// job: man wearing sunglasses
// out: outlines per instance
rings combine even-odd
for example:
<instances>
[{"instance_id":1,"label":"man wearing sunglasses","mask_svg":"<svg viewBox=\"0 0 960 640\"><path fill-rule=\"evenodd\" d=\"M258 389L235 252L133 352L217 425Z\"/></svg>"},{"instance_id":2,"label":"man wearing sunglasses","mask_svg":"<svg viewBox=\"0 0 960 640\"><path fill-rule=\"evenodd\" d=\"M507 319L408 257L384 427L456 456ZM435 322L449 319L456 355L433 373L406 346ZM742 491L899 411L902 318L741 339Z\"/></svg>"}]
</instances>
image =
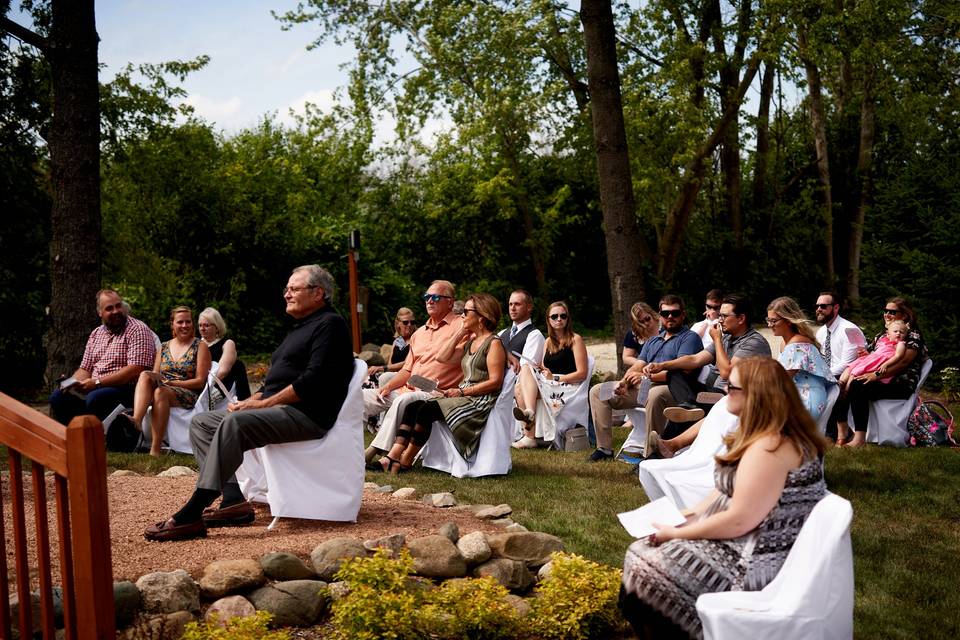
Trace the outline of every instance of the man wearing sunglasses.
<instances>
[{"instance_id":1,"label":"man wearing sunglasses","mask_svg":"<svg viewBox=\"0 0 960 640\"><path fill-rule=\"evenodd\" d=\"M636 363L629 368L614 390L614 395L608 400L601 400L596 396L597 402L590 404L595 427L598 433L609 433L612 425L612 409L624 409L645 406L647 434L661 432L665 424L662 410L675 404L667 384L667 376L665 372L650 376L644 371L649 363L657 363L696 353L701 350L702 344L700 337L684 325L685 315L682 299L672 293L662 296L659 305L659 313L661 320L661 329L658 334L644 343ZM588 460L594 462L613 458L613 451L598 447ZM637 395L643 380L649 377L652 382L644 405L639 404Z\"/></svg>"},{"instance_id":2,"label":"man wearing sunglasses","mask_svg":"<svg viewBox=\"0 0 960 640\"><path fill-rule=\"evenodd\" d=\"M816 321L822 325L817 331L816 337L822 346L823 354L834 376L838 378L849 364L858 357L858 349L866 344L866 339L861 329L853 323L839 316L840 306L836 295L831 292L822 292L817 299L815 307Z\"/></svg>"},{"instance_id":3,"label":"man wearing sunglasses","mask_svg":"<svg viewBox=\"0 0 960 640\"><path fill-rule=\"evenodd\" d=\"M462 379L462 370L460 362L442 363L436 357L458 329L457 317L453 312L455 289L451 282L436 279L422 296L429 320L410 337L408 354L401 370L380 388L364 390L364 422L368 418L385 412L375 438L365 452L367 463L389 450L395 441L397 424L406 404L417 399L429 399L432 394L406 385L413 375L436 381L439 390L456 387Z\"/></svg>"},{"instance_id":4,"label":"man wearing sunglasses","mask_svg":"<svg viewBox=\"0 0 960 640\"><path fill-rule=\"evenodd\" d=\"M543 334L532 324L533 298L526 290L516 290L511 293L508 302L508 312L513 325L500 332L499 337L506 351L508 363L516 374L520 371L521 359L514 354L519 353L526 362L538 365L542 362L545 339Z\"/></svg>"}]
</instances>

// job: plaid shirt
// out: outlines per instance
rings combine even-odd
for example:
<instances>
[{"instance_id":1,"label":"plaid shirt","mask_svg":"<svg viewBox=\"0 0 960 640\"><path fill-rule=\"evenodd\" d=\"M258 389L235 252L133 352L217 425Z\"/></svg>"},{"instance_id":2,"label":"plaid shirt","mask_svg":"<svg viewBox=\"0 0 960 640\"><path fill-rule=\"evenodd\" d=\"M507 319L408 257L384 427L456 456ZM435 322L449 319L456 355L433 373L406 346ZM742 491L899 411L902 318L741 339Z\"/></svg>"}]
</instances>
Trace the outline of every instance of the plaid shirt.
<instances>
[{"instance_id":1,"label":"plaid shirt","mask_svg":"<svg viewBox=\"0 0 960 640\"><path fill-rule=\"evenodd\" d=\"M90 373L92 377L97 378L117 371L129 365L139 365L149 370L153 368L156 350L153 333L144 323L129 316L126 325L120 334L113 334L106 326L102 325L93 330L89 336L80 368Z\"/></svg>"}]
</instances>

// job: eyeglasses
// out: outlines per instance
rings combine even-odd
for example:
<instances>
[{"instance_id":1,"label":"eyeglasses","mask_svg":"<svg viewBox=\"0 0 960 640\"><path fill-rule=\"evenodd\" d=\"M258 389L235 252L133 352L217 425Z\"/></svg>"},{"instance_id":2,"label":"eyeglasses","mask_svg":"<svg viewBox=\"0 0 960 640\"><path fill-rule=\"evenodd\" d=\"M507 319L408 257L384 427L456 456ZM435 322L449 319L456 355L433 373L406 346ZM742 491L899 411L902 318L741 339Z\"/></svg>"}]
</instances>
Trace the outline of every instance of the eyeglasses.
<instances>
[{"instance_id":1,"label":"eyeglasses","mask_svg":"<svg viewBox=\"0 0 960 640\"><path fill-rule=\"evenodd\" d=\"M899 309L891 309L885 308L883 311L883 315L896 315L901 312L900 311Z\"/></svg>"},{"instance_id":2,"label":"eyeglasses","mask_svg":"<svg viewBox=\"0 0 960 640\"><path fill-rule=\"evenodd\" d=\"M743 314L726 314L720 313L719 315L718 313L718 318L722 321L724 321L729 318L741 315Z\"/></svg>"},{"instance_id":3,"label":"eyeglasses","mask_svg":"<svg viewBox=\"0 0 960 640\"><path fill-rule=\"evenodd\" d=\"M310 285L312 286L294 287L288 286L283 288L283 293L284 297L287 293L297 294L304 290L311 289L315 289L319 287L316 285Z\"/></svg>"},{"instance_id":4,"label":"eyeglasses","mask_svg":"<svg viewBox=\"0 0 960 640\"><path fill-rule=\"evenodd\" d=\"M776 318L766 318L766 323L768 327L772 327L774 326L782 320L783 319L778 317Z\"/></svg>"},{"instance_id":5,"label":"eyeglasses","mask_svg":"<svg viewBox=\"0 0 960 640\"><path fill-rule=\"evenodd\" d=\"M400 320L399 323L405 326L415 325L417 321L411 320Z\"/></svg>"},{"instance_id":6,"label":"eyeglasses","mask_svg":"<svg viewBox=\"0 0 960 640\"><path fill-rule=\"evenodd\" d=\"M422 300L426 302L428 301L431 302L436 303L443 299L452 299L452 296L438 294L424 293L422 296Z\"/></svg>"},{"instance_id":7,"label":"eyeglasses","mask_svg":"<svg viewBox=\"0 0 960 640\"><path fill-rule=\"evenodd\" d=\"M728 394L736 391L737 392L743 392L743 388L739 386L733 385L732 383L728 383L727 388Z\"/></svg>"},{"instance_id":8,"label":"eyeglasses","mask_svg":"<svg viewBox=\"0 0 960 640\"><path fill-rule=\"evenodd\" d=\"M666 318L670 317L677 318L681 317L683 314L682 310L676 309L678 310L660 310L659 314L662 318Z\"/></svg>"},{"instance_id":9,"label":"eyeglasses","mask_svg":"<svg viewBox=\"0 0 960 640\"><path fill-rule=\"evenodd\" d=\"M565 313L560 313L558 314L551 314L550 313L549 318L554 321L561 320L566 320L569 316Z\"/></svg>"},{"instance_id":10,"label":"eyeglasses","mask_svg":"<svg viewBox=\"0 0 960 640\"><path fill-rule=\"evenodd\" d=\"M714 311L718 311L721 307L721 305L714 305L707 303L705 305L706 309L707 308Z\"/></svg>"},{"instance_id":11,"label":"eyeglasses","mask_svg":"<svg viewBox=\"0 0 960 640\"><path fill-rule=\"evenodd\" d=\"M818 309L826 309L830 308L834 306L834 303L830 303L826 304L822 303L818 303L814 306Z\"/></svg>"}]
</instances>

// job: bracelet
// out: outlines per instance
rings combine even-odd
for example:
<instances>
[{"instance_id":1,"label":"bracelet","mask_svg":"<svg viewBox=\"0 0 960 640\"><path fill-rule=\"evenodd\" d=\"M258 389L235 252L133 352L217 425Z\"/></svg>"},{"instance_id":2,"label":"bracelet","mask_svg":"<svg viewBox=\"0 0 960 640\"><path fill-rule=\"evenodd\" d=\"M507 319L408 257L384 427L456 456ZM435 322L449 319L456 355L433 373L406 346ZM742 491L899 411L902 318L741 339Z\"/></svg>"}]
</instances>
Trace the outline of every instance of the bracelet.
<instances>
[{"instance_id":1,"label":"bracelet","mask_svg":"<svg viewBox=\"0 0 960 640\"><path fill-rule=\"evenodd\" d=\"M463 388L459 388L460 393L460 397L465 397L465 394Z\"/></svg>"}]
</instances>

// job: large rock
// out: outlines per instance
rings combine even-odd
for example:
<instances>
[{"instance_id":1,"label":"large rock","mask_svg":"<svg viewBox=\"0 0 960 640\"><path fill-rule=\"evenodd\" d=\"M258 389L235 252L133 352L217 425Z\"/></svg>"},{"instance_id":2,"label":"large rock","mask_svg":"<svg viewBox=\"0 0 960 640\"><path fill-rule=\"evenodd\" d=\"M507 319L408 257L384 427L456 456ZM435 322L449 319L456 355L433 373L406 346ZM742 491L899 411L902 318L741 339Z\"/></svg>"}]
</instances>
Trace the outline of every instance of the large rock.
<instances>
[{"instance_id":1,"label":"large rock","mask_svg":"<svg viewBox=\"0 0 960 640\"><path fill-rule=\"evenodd\" d=\"M134 620L141 607L142 600L140 591L135 584L129 581L120 581L113 584L114 603L115 613L116 628L121 629L130 625Z\"/></svg>"},{"instance_id":2,"label":"large rock","mask_svg":"<svg viewBox=\"0 0 960 640\"><path fill-rule=\"evenodd\" d=\"M178 640L183 635L186 625L193 620L193 616L187 611L178 611L170 613L146 616L140 616L135 623L117 636L122 640Z\"/></svg>"},{"instance_id":3,"label":"large rock","mask_svg":"<svg viewBox=\"0 0 960 640\"><path fill-rule=\"evenodd\" d=\"M421 576L433 578L453 578L465 576L467 568L465 560L456 547L447 537L439 535L430 535L410 541L408 545L410 553L414 560L414 571Z\"/></svg>"},{"instance_id":4,"label":"large rock","mask_svg":"<svg viewBox=\"0 0 960 640\"><path fill-rule=\"evenodd\" d=\"M403 487L393 492L393 497L403 500L416 500L418 497L418 492L416 488L410 487Z\"/></svg>"},{"instance_id":5,"label":"large rock","mask_svg":"<svg viewBox=\"0 0 960 640\"><path fill-rule=\"evenodd\" d=\"M138 477L142 475L132 470L124 469L120 469L112 472L109 476L116 477Z\"/></svg>"},{"instance_id":6,"label":"large rock","mask_svg":"<svg viewBox=\"0 0 960 640\"><path fill-rule=\"evenodd\" d=\"M487 539L494 556L524 561L531 568L539 567L547 563L550 559L551 554L564 549L563 541L555 536L539 532L512 532L488 535Z\"/></svg>"},{"instance_id":7,"label":"large rock","mask_svg":"<svg viewBox=\"0 0 960 640\"><path fill-rule=\"evenodd\" d=\"M233 618L250 616L255 614L256 610L253 604L245 597L238 595L233 595L222 598L214 602L207 610L204 615L204 620L208 622L216 618L218 624L224 627Z\"/></svg>"},{"instance_id":8,"label":"large rock","mask_svg":"<svg viewBox=\"0 0 960 640\"><path fill-rule=\"evenodd\" d=\"M531 604L524 598L514 594L508 594L505 598L506 602L512 606L513 606L516 611L521 618L525 618L531 611Z\"/></svg>"},{"instance_id":9,"label":"large rock","mask_svg":"<svg viewBox=\"0 0 960 640\"><path fill-rule=\"evenodd\" d=\"M311 559L316 573L321 580L330 581L345 560L357 557L367 557L367 552L363 545L362 541L352 538L341 537L326 541L316 546L311 553Z\"/></svg>"},{"instance_id":10,"label":"large rock","mask_svg":"<svg viewBox=\"0 0 960 640\"><path fill-rule=\"evenodd\" d=\"M232 593L249 590L261 586L266 580L265 574L259 562L252 559L227 559L214 561L205 567L199 581L202 597L209 599L218 599Z\"/></svg>"},{"instance_id":11,"label":"large rock","mask_svg":"<svg viewBox=\"0 0 960 640\"><path fill-rule=\"evenodd\" d=\"M141 594L144 611L148 613L171 613L179 611L187 611L194 612L199 611L199 586L185 570L177 570L172 572L158 572L147 574L137 580L136 585Z\"/></svg>"},{"instance_id":12,"label":"large rock","mask_svg":"<svg viewBox=\"0 0 960 640\"><path fill-rule=\"evenodd\" d=\"M360 352L357 357L365 362L369 366L385 366L386 362L378 350L365 350ZM372 347L374 345L368 345Z\"/></svg>"},{"instance_id":13,"label":"large rock","mask_svg":"<svg viewBox=\"0 0 960 640\"><path fill-rule=\"evenodd\" d=\"M266 576L272 579L281 581L288 580L311 579L316 577L314 571L307 566L305 562L295 555L283 552L272 552L261 557L260 564Z\"/></svg>"},{"instance_id":14,"label":"large rock","mask_svg":"<svg viewBox=\"0 0 960 640\"><path fill-rule=\"evenodd\" d=\"M424 496L421 500L424 503L436 507L452 507L457 506L457 501L451 492L443 492L441 493L429 494Z\"/></svg>"},{"instance_id":15,"label":"large rock","mask_svg":"<svg viewBox=\"0 0 960 640\"><path fill-rule=\"evenodd\" d=\"M458 525L454 522L446 522L440 526L438 533L446 537L456 544L460 536Z\"/></svg>"},{"instance_id":16,"label":"large rock","mask_svg":"<svg viewBox=\"0 0 960 640\"><path fill-rule=\"evenodd\" d=\"M194 477L198 475L196 471L186 466L173 466L157 474L157 477L168 477L172 478L179 477Z\"/></svg>"},{"instance_id":17,"label":"large rock","mask_svg":"<svg viewBox=\"0 0 960 640\"><path fill-rule=\"evenodd\" d=\"M247 596L257 610L264 610L273 614L272 627L292 626L311 626L317 620L325 605L325 599L322 592L327 583L314 580L295 580L276 583L257 589Z\"/></svg>"},{"instance_id":18,"label":"large rock","mask_svg":"<svg viewBox=\"0 0 960 640\"><path fill-rule=\"evenodd\" d=\"M511 514L512 513L512 509L509 504L501 504L496 506L490 507L476 511L475 516L481 519L490 519L490 520L502 518Z\"/></svg>"},{"instance_id":19,"label":"large rock","mask_svg":"<svg viewBox=\"0 0 960 640\"><path fill-rule=\"evenodd\" d=\"M491 576L506 588L512 591L526 591L534 584L535 579L522 560L514 560L506 558L494 558L474 568L473 575L477 577Z\"/></svg>"},{"instance_id":20,"label":"large rock","mask_svg":"<svg viewBox=\"0 0 960 640\"><path fill-rule=\"evenodd\" d=\"M400 551L406 543L406 538L404 534L398 533L364 541L363 545L366 550L373 552L380 548L388 549L393 557L398 557Z\"/></svg>"},{"instance_id":21,"label":"large rock","mask_svg":"<svg viewBox=\"0 0 960 640\"><path fill-rule=\"evenodd\" d=\"M486 534L480 531L476 531L468 534L460 538L456 543L458 549L468 565L473 566L487 561L492 556L492 551L486 539Z\"/></svg>"}]
</instances>

